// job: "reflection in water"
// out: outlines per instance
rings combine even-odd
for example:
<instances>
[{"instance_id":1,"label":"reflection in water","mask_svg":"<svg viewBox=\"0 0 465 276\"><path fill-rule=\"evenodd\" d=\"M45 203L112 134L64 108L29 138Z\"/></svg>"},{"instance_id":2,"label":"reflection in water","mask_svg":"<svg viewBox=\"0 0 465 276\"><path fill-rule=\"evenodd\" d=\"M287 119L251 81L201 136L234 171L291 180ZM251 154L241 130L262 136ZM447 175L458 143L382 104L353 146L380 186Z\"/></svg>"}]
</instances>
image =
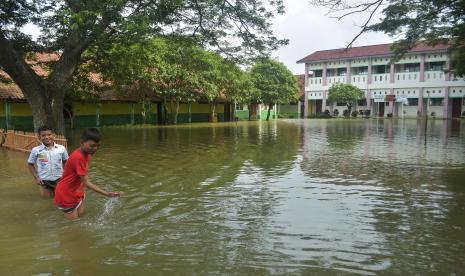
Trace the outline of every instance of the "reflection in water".
<instances>
[{"instance_id":1,"label":"reflection in water","mask_svg":"<svg viewBox=\"0 0 465 276\"><path fill-rule=\"evenodd\" d=\"M464 259L465 189L460 183L465 176L465 135L463 122L429 121L424 147L425 122L413 120L380 120L301 120L207 124L184 126L148 128L103 128L102 149L94 156L90 178L104 188L124 191L124 198L106 199L89 192L86 200L88 215L77 223L64 222L61 213L54 208L52 202L37 198L36 188L28 175L23 154L0 150L0 180L0 201L0 209L10 211L0 213L0 255L2 261L0 275L66 274L75 275L151 274L155 271L160 274L329 274L342 273L370 275L378 274L459 274ZM71 133L71 149L78 146L79 130Z\"/></svg>"}]
</instances>

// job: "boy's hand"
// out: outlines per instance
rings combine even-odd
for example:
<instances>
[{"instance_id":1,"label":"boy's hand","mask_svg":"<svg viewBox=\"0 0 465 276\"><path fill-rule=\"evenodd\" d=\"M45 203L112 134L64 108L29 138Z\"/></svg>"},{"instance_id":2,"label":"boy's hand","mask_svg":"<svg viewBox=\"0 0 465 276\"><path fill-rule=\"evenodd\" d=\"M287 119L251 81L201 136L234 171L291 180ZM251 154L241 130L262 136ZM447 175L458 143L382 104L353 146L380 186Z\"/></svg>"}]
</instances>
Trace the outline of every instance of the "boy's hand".
<instances>
[{"instance_id":1,"label":"boy's hand","mask_svg":"<svg viewBox=\"0 0 465 276\"><path fill-rule=\"evenodd\" d=\"M44 185L44 184L40 178L38 177L36 177L35 180L36 180L36 184L39 185Z\"/></svg>"},{"instance_id":2,"label":"boy's hand","mask_svg":"<svg viewBox=\"0 0 465 276\"><path fill-rule=\"evenodd\" d=\"M107 197L117 197L121 196L121 193L119 192L108 192L107 195Z\"/></svg>"}]
</instances>

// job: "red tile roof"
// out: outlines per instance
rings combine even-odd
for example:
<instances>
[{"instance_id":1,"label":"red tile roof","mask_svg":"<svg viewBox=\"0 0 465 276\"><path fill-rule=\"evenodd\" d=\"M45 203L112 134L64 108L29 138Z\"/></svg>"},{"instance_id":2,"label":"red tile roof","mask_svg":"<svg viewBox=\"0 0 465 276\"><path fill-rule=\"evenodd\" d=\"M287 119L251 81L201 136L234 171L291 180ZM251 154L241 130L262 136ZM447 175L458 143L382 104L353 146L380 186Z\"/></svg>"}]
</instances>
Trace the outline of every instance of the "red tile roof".
<instances>
[{"instance_id":1,"label":"red tile roof","mask_svg":"<svg viewBox=\"0 0 465 276\"><path fill-rule=\"evenodd\" d=\"M392 55L391 44L380 44L378 45L371 45L367 46L353 47L348 49L344 48L328 50L317 51L296 62L299 63L303 63L307 62L329 60L346 59L360 57L379 56ZM429 52L442 52L447 51L449 45L437 45L433 47L429 46L424 43L419 43L409 51L410 53Z\"/></svg>"},{"instance_id":2,"label":"red tile roof","mask_svg":"<svg viewBox=\"0 0 465 276\"><path fill-rule=\"evenodd\" d=\"M22 92L16 84L7 84L0 82L0 99L11 100L25 100L25 98Z\"/></svg>"}]
</instances>

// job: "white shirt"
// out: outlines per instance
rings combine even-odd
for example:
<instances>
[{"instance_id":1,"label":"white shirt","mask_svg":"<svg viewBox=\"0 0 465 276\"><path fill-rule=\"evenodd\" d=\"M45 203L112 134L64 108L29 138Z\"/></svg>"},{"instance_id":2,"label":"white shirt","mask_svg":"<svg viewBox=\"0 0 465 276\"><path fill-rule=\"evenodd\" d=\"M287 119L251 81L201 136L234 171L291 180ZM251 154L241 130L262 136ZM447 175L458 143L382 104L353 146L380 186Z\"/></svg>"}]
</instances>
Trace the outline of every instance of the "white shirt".
<instances>
[{"instance_id":1,"label":"white shirt","mask_svg":"<svg viewBox=\"0 0 465 276\"><path fill-rule=\"evenodd\" d=\"M37 171L38 175L41 180L45 180L54 181L62 177L63 171L63 161L66 161L68 158L68 154L66 149L63 145L56 144L49 150L44 144L33 148L30 155L28 159L28 164L35 164L37 167Z\"/></svg>"}]
</instances>

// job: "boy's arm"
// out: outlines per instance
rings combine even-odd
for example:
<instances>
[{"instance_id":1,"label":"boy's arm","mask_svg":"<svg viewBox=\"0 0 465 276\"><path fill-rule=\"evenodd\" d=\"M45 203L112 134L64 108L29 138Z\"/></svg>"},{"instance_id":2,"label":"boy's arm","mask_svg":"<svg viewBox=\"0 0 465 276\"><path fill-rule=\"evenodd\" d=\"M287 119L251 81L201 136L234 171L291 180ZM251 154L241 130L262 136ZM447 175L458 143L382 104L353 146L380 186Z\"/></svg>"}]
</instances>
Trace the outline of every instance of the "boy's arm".
<instances>
[{"instance_id":1,"label":"boy's arm","mask_svg":"<svg viewBox=\"0 0 465 276\"><path fill-rule=\"evenodd\" d=\"M28 168L35 180L37 185L43 185L43 183L41 179L39 177L37 173L37 171L34 165L36 163L37 159L37 154L35 150L33 149L30 154L28 160Z\"/></svg>"},{"instance_id":2,"label":"boy's arm","mask_svg":"<svg viewBox=\"0 0 465 276\"><path fill-rule=\"evenodd\" d=\"M120 196L120 193L118 192L108 192L102 189L96 185L91 182L90 181L87 175L83 176L80 176L80 178L83 184L90 189L103 195L109 197L115 197Z\"/></svg>"},{"instance_id":3,"label":"boy's arm","mask_svg":"<svg viewBox=\"0 0 465 276\"><path fill-rule=\"evenodd\" d=\"M37 185L43 185L43 182L42 181L37 174L36 170L34 166L34 164L28 163L28 168L30 172L31 173L35 180Z\"/></svg>"}]
</instances>

